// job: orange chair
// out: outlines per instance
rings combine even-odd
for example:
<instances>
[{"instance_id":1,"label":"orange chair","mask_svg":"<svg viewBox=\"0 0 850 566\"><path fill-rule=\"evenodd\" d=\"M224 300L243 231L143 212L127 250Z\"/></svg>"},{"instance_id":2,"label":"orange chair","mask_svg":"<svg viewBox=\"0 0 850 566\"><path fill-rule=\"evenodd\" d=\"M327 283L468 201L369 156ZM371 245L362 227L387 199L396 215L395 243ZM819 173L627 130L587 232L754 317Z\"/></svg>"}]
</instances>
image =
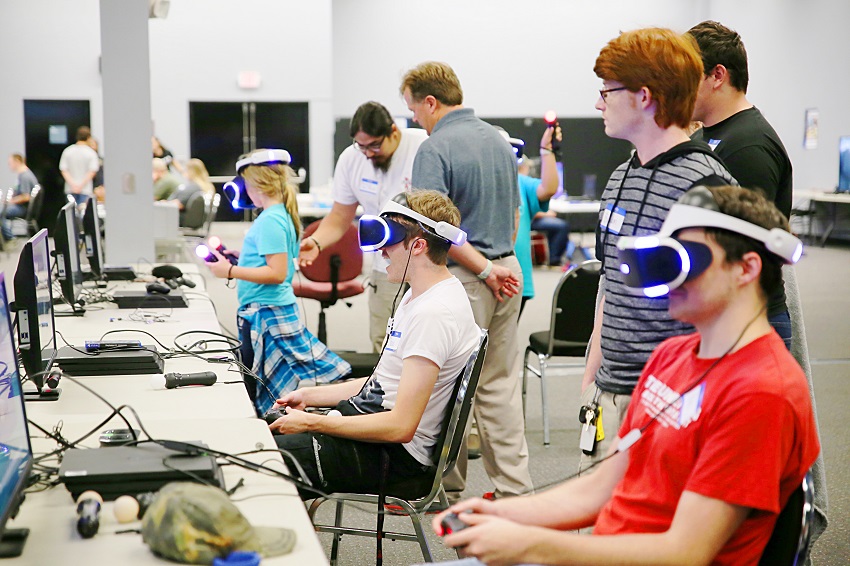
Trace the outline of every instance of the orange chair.
<instances>
[{"instance_id":1,"label":"orange chair","mask_svg":"<svg viewBox=\"0 0 850 566\"><path fill-rule=\"evenodd\" d=\"M320 341L327 344L325 309L335 304L339 300L359 295L365 291L363 283L356 278L362 273L363 253L359 246L359 242L357 225L353 222L341 239L335 244L324 247L312 265L300 267L301 276L293 278L293 289L296 296L313 299L320 301L319 327L317 336ZM318 228L319 220L307 226L301 238L307 238Z\"/></svg>"}]
</instances>

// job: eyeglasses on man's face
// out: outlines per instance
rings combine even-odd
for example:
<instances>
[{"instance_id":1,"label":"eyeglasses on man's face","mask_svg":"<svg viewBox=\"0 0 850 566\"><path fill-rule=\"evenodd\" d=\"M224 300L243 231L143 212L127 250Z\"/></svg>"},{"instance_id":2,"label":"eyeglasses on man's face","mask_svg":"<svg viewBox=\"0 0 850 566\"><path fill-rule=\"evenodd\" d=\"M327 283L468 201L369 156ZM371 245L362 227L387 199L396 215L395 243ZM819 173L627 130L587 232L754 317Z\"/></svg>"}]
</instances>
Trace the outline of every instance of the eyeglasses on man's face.
<instances>
[{"instance_id":1,"label":"eyeglasses on man's face","mask_svg":"<svg viewBox=\"0 0 850 566\"><path fill-rule=\"evenodd\" d=\"M368 151L375 153L380 153L382 149L382 146L386 136L382 136L379 140L372 143L366 145L362 145L354 139L353 143L354 147L358 150L364 153Z\"/></svg>"},{"instance_id":2,"label":"eyeglasses on man's face","mask_svg":"<svg viewBox=\"0 0 850 566\"><path fill-rule=\"evenodd\" d=\"M603 101L607 102L609 93L618 91L627 90L627 87L623 86L619 87L599 90L599 94Z\"/></svg>"}]
</instances>

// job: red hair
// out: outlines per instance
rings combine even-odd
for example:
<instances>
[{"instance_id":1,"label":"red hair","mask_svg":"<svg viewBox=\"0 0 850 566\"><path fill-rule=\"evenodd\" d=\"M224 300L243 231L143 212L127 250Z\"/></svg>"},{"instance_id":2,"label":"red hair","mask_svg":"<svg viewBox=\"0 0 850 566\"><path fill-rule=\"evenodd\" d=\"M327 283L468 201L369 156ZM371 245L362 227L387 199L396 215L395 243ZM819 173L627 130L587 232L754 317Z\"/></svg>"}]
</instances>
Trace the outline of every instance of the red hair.
<instances>
[{"instance_id":1,"label":"red hair","mask_svg":"<svg viewBox=\"0 0 850 566\"><path fill-rule=\"evenodd\" d=\"M703 74L703 65L696 42L691 35L679 34L665 28L646 28L622 33L617 38L613 39L601 50L594 67L595 74L602 79L619 82L629 90L635 92L646 86L657 104L655 121L660 127L665 128L676 125L685 129L691 122L699 84Z\"/></svg>"}]
</instances>

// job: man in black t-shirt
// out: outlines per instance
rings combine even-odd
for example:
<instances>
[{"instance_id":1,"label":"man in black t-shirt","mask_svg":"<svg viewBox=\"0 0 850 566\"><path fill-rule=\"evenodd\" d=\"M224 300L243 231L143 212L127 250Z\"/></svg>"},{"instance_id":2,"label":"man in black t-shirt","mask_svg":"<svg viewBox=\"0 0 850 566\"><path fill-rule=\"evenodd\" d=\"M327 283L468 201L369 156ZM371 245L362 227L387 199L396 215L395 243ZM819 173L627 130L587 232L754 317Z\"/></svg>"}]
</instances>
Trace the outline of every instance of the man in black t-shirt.
<instances>
[{"instance_id":1,"label":"man in black t-shirt","mask_svg":"<svg viewBox=\"0 0 850 566\"><path fill-rule=\"evenodd\" d=\"M688 33L696 39L703 61L704 75L699 88L693 119L704 123L703 138L721 159L742 187L761 188L787 218L790 214L792 197L792 167L786 151L778 135L759 111L747 99L748 73L747 54L742 40L739 34L715 21L705 21L691 28ZM791 318L787 304L800 304L792 290L787 303L783 285L768 297L768 320L806 371L814 405L814 398L804 333L793 339ZM812 529L812 544L826 527L827 490L822 453L813 466L816 517ZM795 289L792 281L789 290Z\"/></svg>"},{"instance_id":2,"label":"man in black t-shirt","mask_svg":"<svg viewBox=\"0 0 850 566\"><path fill-rule=\"evenodd\" d=\"M693 118L704 124L702 137L721 159L741 186L752 189L761 189L786 217L790 216L792 197L792 166L783 144L775 131L760 112L746 97L749 77L746 50L739 34L715 21L704 21L687 32L696 39L703 59L704 75L699 88ZM784 288L780 287L769 299L768 314L771 323L790 349L792 336L791 325L785 298Z\"/></svg>"}]
</instances>

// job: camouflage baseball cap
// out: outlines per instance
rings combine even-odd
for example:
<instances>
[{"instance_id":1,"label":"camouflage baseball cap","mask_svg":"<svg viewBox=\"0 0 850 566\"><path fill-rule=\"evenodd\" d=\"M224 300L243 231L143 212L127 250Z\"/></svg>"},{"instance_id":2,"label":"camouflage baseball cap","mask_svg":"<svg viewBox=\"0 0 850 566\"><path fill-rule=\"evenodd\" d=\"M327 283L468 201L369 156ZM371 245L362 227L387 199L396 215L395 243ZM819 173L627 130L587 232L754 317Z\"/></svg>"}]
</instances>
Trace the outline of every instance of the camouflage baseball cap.
<instances>
[{"instance_id":1,"label":"camouflage baseball cap","mask_svg":"<svg viewBox=\"0 0 850 566\"><path fill-rule=\"evenodd\" d=\"M295 545L295 532L289 529L266 527L253 527L230 500L225 492L215 487L186 482L172 482L162 488L145 513L142 522L142 539L155 554L174 561L193 564L212 564L215 558L225 557L233 551L256 551L265 558L289 553Z\"/></svg>"}]
</instances>

